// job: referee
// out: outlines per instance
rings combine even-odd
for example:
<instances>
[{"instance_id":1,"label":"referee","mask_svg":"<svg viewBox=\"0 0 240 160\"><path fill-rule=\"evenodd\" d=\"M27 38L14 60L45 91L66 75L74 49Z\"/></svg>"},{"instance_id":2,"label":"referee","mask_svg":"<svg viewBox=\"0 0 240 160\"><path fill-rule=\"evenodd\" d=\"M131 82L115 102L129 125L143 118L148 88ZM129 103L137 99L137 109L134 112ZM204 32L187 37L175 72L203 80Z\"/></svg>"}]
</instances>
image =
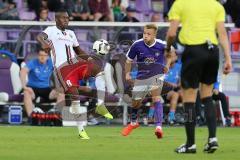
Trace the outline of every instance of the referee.
<instances>
[{"instance_id":1,"label":"referee","mask_svg":"<svg viewBox=\"0 0 240 160\"><path fill-rule=\"evenodd\" d=\"M218 144L216 136L216 110L212 101L212 97L213 83L216 82L219 65L219 53L217 35L220 43L223 48L225 59L223 70L224 75L230 73L232 66L228 39L226 30L224 26L225 14L223 6L215 0L176 0L169 12L170 27L166 35L167 42L166 53L170 55L170 47L173 43L175 39L177 30L180 23L183 25L179 34L179 40L185 47L182 57L181 84L183 89L183 96L184 108L186 117L185 122L185 127L187 139L185 143L177 148L176 148L175 152L180 153L196 153L195 134L195 118L196 120L195 105L196 98L198 87L201 95L201 100L205 107L205 113L209 134L207 142L204 148L204 152L211 153L218 149Z\"/></svg>"}]
</instances>

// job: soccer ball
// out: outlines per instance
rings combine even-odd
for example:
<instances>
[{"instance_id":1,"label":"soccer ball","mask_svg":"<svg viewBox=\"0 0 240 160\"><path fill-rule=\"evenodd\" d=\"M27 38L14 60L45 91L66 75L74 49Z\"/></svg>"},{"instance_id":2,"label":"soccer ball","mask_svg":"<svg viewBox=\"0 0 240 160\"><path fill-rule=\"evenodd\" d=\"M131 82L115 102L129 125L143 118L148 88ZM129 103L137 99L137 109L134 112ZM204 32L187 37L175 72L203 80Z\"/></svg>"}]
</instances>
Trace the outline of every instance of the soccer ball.
<instances>
[{"instance_id":1,"label":"soccer ball","mask_svg":"<svg viewBox=\"0 0 240 160\"><path fill-rule=\"evenodd\" d=\"M104 55L108 54L110 49L110 45L109 45L108 41L107 41L103 39L98 39L100 40L96 40L93 44L93 50L94 50L96 54L100 55Z\"/></svg>"}]
</instances>

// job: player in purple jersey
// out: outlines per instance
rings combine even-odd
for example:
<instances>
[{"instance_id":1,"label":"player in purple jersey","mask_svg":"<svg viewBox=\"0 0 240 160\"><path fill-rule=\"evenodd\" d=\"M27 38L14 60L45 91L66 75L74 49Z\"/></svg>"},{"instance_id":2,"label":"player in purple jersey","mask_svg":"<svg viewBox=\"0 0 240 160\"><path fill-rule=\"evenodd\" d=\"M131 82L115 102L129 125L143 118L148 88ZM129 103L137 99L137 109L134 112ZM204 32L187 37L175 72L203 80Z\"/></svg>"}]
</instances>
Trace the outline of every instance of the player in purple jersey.
<instances>
[{"instance_id":1,"label":"player in purple jersey","mask_svg":"<svg viewBox=\"0 0 240 160\"><path fill-rule=\"evenodd\" d=\"M159 39L156 39L157 30L157 26L154 24L147 24L144 28L143 38L138 40L134 42L127 54L127 58L125 67L126 75L126 80L131 82L132 80L130 73L134 59L136 58L136 60L138 71L137 77L134 82L134 86L132 92L132 102L131 119L131 123L122 130L122 135L125 136L129 135L133 129L139 127L139 123L137 121L138 114L138 110L141 105L142 101L149 92L152 97L152 100L154 104L155 110L154 117L155 115L155 123L156 125L155 134L158 138L162 138L163 134L162 128L163 108L161 100L161 96L160 96L163 83L164 75L167 72L171 62L171 56L165 59L164 53L166 44L167 43Z\"/></svg>"}]
</instances>

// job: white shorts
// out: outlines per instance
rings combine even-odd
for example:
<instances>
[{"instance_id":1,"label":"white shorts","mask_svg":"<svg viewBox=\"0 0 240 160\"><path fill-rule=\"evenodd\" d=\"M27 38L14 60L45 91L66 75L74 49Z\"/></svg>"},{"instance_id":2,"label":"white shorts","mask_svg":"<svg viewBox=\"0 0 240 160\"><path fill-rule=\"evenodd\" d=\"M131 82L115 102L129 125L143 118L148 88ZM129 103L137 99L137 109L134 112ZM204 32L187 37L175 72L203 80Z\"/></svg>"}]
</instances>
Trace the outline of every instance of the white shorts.
<instances>
[{"instance_id":1,"label":"white shorts","mask_svg":"<svg viewBox=\"0 0 240 160\"><path fill-rule=\"evenodd\" d=\"M134 86L132 92L132 99L137 100L144 99L149 92L156 89L160 89L160 93L161 91L163 86L164 78L164 74L159 74L157 75L156 75L147 79L141 80L136 79L134 83Z\"/></svg>"}]
</instances>

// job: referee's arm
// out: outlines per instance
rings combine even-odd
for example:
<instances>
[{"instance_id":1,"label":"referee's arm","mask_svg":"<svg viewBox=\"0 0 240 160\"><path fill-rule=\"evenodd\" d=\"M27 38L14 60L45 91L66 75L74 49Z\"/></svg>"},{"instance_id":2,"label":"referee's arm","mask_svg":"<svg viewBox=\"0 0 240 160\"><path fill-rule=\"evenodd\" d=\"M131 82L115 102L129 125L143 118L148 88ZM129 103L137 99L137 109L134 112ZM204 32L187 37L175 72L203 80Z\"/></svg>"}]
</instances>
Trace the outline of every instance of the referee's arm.
<instances>
[{"instance_id":1,"label":"referee's arm","mask_svg":"<svg viewBox=\"0 0 240 160\"><path fill-rule=\"evenodd\" d=\"M166 38L167 46L166 44L166 49L167 53L170 53L171 47L175 40L177 34L177 30L180 23L180 21L178 20L171 20L170 22L170 26L167 33Z\"/></svg>"},{"instance_id":2,"label":"referee's arm","mask_svg":"<svg viewBox=\"0 0 240 160\"><path fill-rule=\"evenodd\" d=\"M223 48L225 60L223 71L224 74L227 74L231 72L232 68L232 64L230 55L230 51L229 42L226 30L224 26L224 22L217 22L217 32L219 37L219 41L220 43Z\"/></svg>"}]
</instances>

